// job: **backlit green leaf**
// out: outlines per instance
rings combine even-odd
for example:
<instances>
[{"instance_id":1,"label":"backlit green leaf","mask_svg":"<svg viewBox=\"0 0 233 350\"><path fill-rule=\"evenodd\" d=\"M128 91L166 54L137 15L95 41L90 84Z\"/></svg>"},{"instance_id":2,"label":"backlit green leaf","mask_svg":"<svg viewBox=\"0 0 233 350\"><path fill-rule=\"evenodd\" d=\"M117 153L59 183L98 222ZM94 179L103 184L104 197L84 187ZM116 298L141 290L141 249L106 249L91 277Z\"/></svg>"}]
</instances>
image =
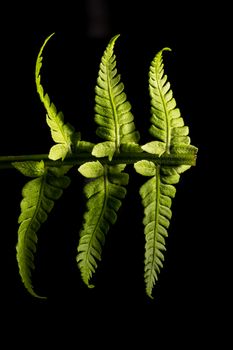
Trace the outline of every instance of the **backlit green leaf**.
<instances>
[{"instance_id":1,"label":"backlit green leaf","mask_svg":"<svg viewBox=\"0 0 233 350\"><path fill-rule=\"evenodd\" d=\"M87 162L82 165L78 168L78 170L84 177L89 178L96 178L102 176L104 173L104 168L100 162L98 161L94 161L92 162Z\"/></svg>"}]
</instances>

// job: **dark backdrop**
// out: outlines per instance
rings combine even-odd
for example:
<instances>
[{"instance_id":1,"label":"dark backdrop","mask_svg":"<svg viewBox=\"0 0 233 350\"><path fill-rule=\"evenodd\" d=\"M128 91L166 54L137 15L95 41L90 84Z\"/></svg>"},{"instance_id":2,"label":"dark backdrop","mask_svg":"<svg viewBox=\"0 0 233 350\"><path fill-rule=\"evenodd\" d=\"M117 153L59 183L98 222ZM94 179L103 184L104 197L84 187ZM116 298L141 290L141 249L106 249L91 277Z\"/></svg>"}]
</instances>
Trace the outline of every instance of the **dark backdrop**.
<instances>
[{"instance_id":1,"label":"dark backdrop","mask_svg":"<svg viewBox=\"0 0 233 350\"><path fill-rule=\"evenodd\" d=\"M54 336L50 338L55 340L62 336L67 340L77 338L77 345L83 337L88 345L93 339L96 344L106 344L106 334L112 334L109 349L120 338L123 342L143 339L155 343L165 331L164 344L169 338L181 344L186 342L184 335L188 335L188 342L199 342L202 336L208 341L212 336L206 325L210 323L218 328L219 321L215 315L223 307L216 302L216 288L219 283L220 273L216 258L215 240L219 233L215 202L217 193L212 191L215 181L210 177L212 158L211 148L214 144L213 123L221 108L218 104L212 107L217 94L214 84L216 50L219 46L219 20L224 18L220 9L195 3L174 2L161 4L156 1L90 1L80 1L74 6L63 2L50 7L47 3L8 6L1 12L6 21L2 24L1 83L2 87L0 155L47 153L52 144L49 130L45 122L45 112L36 93L34 78L35 60L41 45L46 37L52 32L56 33L44 50L44 63L42 71L42 83L55 105L64 112L65 120L71 122L87 141L97 141L93 119L94 92L100 59L108 42L114 34L121 34L116 44L118 68L124 82L127 95L132 105L136 125L141 134L141 143L149 141L149 122L148 67L157 51L167 46L173 51L164 55L165 68L179 108L185 121L189 125L192 143L199 148L197 165L182 175L172 207L173 211L163 269L158 282L154 289L154 300L149 300L144 293L143 268L144 253L143 210L140 202L139 189L142 179L129 167L130 179L127 196L119 212L118 221L111 229L108 235L101 263L96 274L96 288L89 291L82 283L75 260L78 235L86 202L82 195L83 180L77 172L71 172L72 183L38 234L37 268L33 276L36 289L49 297L46 301L33 299L25 290L20 280L15 255L15 247L17 240L17 220L22 187L27 180L15 170L1 170L1 316L6 330L29 330L36 340L48 333Z\"/></svg>"}]
</instances>

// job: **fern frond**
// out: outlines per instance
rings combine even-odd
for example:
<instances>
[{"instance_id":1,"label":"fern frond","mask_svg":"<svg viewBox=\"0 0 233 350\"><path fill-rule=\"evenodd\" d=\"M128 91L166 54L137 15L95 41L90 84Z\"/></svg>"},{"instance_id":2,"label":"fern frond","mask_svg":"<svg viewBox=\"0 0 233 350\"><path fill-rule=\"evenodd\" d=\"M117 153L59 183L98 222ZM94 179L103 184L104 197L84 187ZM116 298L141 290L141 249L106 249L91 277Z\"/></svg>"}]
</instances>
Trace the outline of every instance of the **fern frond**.
<instances>
[{"instance_id":1,"label":"fern frond","mask_svg":"<svg viewBox=\"0 0 233 350\"><path fill-rule=\"evenodd\" d=\"M51 149L49 154L49 158L53 160L64 159L71 151L72 140L72 136L74 133L74 129L69 123L65 124L64 121L64 114L60 111L58 112L53 102L51 102L49 97L47 93L44 93L43 87L41 83L41 77L40 73L42 66L42 61L43 59L42 54L45 46L49 40L54 34L54 32L45 40L40 50L36 61L35 74L36 87L41 101L44 105L47 112L46 121L51 130L51 134L52 138L56 144Z\"/></svg>"},{"instance_id":2,"label":"fern frond","mask_svg":"<svg viewBox=\"0 0 233 350\"><path fill-rule=\"evenodd\" d=\"M98 74L97 85L95 89L96 94L95 99L95 122L99 125L96 132L100 137L112 144L112 153L119 152L121 143L135 142L139 142L139 133L135 129L133 114L131 112L131 106L124 91L124 85L121 81L121 76L117 73L116 62L116 57L114 53L114 46L119 35L115 35L110 41L102 57ZM94 155L98 157L98 153ZM95 152L95 146L93 151Z\"/></svg>"},{"instance_id":3,"label":"fern frond","mask_svg":"<svg viewBox=\"0 0 233 350\"><path fill-rule=\"evenodd\" d=\"M125 165L107 166L97 161L95 162L89 162L83 165L78 169L83 176L91 179L91 181L85 185L84 190L85 195L88 199L87 204L87 210L84 216L84 221L82 230L80 232L80 238L78 248L77 262L80 269L82 278L84 282L88 287L92 288L93 286L90 281L97 267L97 261L101 261L102 249L105 242L105 238L110 226L116 222L117 218L117 212L122 204L121 200L126 196L126 190L124 186L128 184L128 174L122 172L124 169Z\"/></svg>"},{"instance_id":4,"label":"fern frond","mask_svg":"<svg viewBox=\"0 0 233 350\"><path fill-rule=\"evenodd\" d=\"M186 144L190 144L189 132L189 128L185 125L179 109L176 106L176 102L173 96L173 93L170 87L170 84L167 79L167 75L164 74L163 53L165 51L172 51L168 48L165 48L158 52L154 59L152 60L149 72L149 89L151 100L151 112L152 114L151 119L152 125L149 130L152 136L162 143L164 144L164 152L170 153L172 145Z\"/></svg>"},{"instance_id":5,"label":"fern frond","mask_svg":"<svg viewBox=\"0 0 233 350\"><path fill-rule=\"evenodd\" d=\"M162 167L151 162L147 161L142 161L135 164L136 170L141 174L147 176L153 176L145 183L144 183L140 189L140 194L142 198L142 203L144 207L144 216L143 223L145 227L145 237L146 241L145 246L145 260L144 275L147 295L152 298L153 287L158 279L158 275L163 266L165 246L165 240L168 235L168 230L172 214L171 208L172 198L174 198L176 191L174 184L178 183L180 176L175 169L168 167Z\"/></svg>"},{"instance_id":6,"label":"fern frond","mask_svg":"<svg viewBox=\"0 0 233 350\"><path fill-rule=\"evenodd\" d=\"M142 175L151 177L140 189L140 194L142 198L142 203L144 207L144 218L143 222L145 227L144 231L146 240L145 247L145 264L144 275L147 295L152 298L152 292L160 271L163 266L165 246L165 239L168 235L168 230L172 214L171 209L172 199L175 195L176 189L174 185L178 183L180 178L180 174L191 167L182 163L172 166L159 165L154 162L145 160L141 160L134 164L135 170ZM179 110L176 106L176 102L164 71L164 66L162 57L163 51L170 51L170 48L165 48L156 55L151 64L149 72L149 89L151 100L151 120L152 124L149 130L151 134L156 140L148 143L140 147L146 152L160 156L166 153L172 155L192 154L196 155L197 151L196 147L190 145L189 128L185 126Z\"/></svg>"},{"instance_id":7,"label":"fern frond","mask_svg":"<svg viewBox=\"0 0 233 350\"><path fill-rule=\"evenodd\" d=\"M64 169L60 168L55 168L45 169L44 174L30 181L23 187L22 194L23 198L20 205L21 209L21 213L17 222L20 224L18 231L18 242L16 247L19 272L24 285L28 292L34 296L41 297L35 293L32 283L32 272L35 268L34 261L34 255L36 251L37 240L37 233L42 223L46 222L48 215L52 210L55 201L61 197L64 189L68 187L71 179L63 174L69 169L65 166ZM30 175L32 170L31 169L32 165L30 165ZM23 167L23 173L25 173L25 167Z\"/></svg>"}]
</instances>

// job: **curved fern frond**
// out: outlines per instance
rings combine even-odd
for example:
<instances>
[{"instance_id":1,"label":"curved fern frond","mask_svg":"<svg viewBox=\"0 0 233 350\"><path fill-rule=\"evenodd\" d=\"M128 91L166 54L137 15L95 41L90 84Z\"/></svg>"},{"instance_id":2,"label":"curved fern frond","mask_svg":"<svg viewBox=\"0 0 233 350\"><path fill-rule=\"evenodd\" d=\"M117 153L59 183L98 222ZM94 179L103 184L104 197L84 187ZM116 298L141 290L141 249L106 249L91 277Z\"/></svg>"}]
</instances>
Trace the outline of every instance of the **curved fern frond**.
<instances>
[{"instance_id":1,"label":"curved fern frond","mask_svg":"<svg viewBox=\"0 0 233 350\"><path fill-rule=\"evenodd\" d=\"M188 126L185 126L180 111L176 106L176 102L173 96L173 93L170 87L170 84L167 79L167 75L164 74L163 53L165 51L171 51L171 48L165 48L158 52L152 61L149 71L149 89L151 100L151 112L152 114L151 119L152 125L149 130L152 136L156 138L159 142L163 144L164 152L171 153L171 145L190 144L189 131Z\"/></svg>"},{"instance_id":2,"label":"curved fern frond","mask_svg":"<svg viewBox=\"0 0 233 350\"><path fill-rule=\"evenodd\" d=\"M108 148L104 153L109 152L111 158L114 152L119 152L121 143L135 142L134 143L139 141L139 132L135 130L134 119L133 115L131 112L131 106L124 91L124 85L121 81L121 76L117 73L116 62L116 57L114 53L114 46L119 35L115 35L110 41L105 51L101 60L97 81L97 85L95 89L96 94L95 99L95 122L99 125L96 132L98 136L106 140ZM95 146L92 154L98 157L104 156L97 153ZM103 155L103 149L101 149L102 153Z\"/></svg>"},{"instance_id":3,"label":"curved fern frond","mask_svg":"<svg viewBox=\"0 0 233 350\"><path fill-rule=\"evenodd\" d=\"M24 285L30 294L37 297L41 297L33 290L32 279L32 272L35 268L34 261L34 255L36 251L37 240L37 233L42 223L46 222L48 215L52 210L55 201L61 197L64 189L68 187L70 181L69 177L64 175L68 170L67 166L63 168L50 168L48 169L44 168L44 172L41 176L27 182L23 188L22 193L23 198L20 204L21 209L21 213L18 219L18 223L20 224L18 231L18 242L16 247L19 272ZM29 176L33 176L32 167L39 168L34 164L30 164L29 169ZM23 169L18 169L25 174L25 170L28 166L24 166ZM41 170L41 163L39 167Z\"/></svg>"},{"instance_id":4,"label":"curved fern frond","mask_svg":"<svg viewBox=\"0 0 233 350\"><path fill-rule=\"evenodd\" d=\"M144 275L147 295L152 298L153 287L158 279L158 275L163 266L165 246L165 240L168 235L168 230L172 214L171 210L172 198L174 198L176 191L174 184L178 183L180 176L176 170L176 169L168 167L162 167L151 162L144 160L145 161L140 161L135 164L135 168L137 172L145 176L152 176L140 189L140 194L142 199L142 203L144 207L144 216L143 223L145 227L145 237L146 241L145 246L145 260Z\"/></svg>"},{"instance_id":5,"label":"curved fern frond","mask_svg":"<svg viewBox=\"0 0 233 350\"><path fill-rule=\"evenodd\" d=\"M51 149L49 154L49 158L53 160L63 159L71 152L72 138L74 133L74 129L69 123L65 124L64 121L64 114L60 111L58 112L53 102L51 102L49 97L47 93L45 93L41 83L41 77L40 73L43 59L42 54L45 46L49 40L54 34L53 33L45 40L40 50L36 61L35 74L35 78L37 91L42 102L47 112L46 119L47 123L50 128L52 138L56 144Z\"/></svg>"},{"instance_id":6,"label":"curved fern frond","mask_svg":"<svg viewBox=\"0 0 233 350\"><path fill-rule=\"evenodd\" d=\"M122 204L121 200L126 196L126 190L124 186L128 184L128 174L122 172L126 165L119 165L111 166L103 165L97 161L95 162L88 162L78 168L79 172L84 176L92 180L84 186L84 193L88 200L87 203L87 210L84 216L84 221L82 230L80 232L80 238L78 248L77 262L81 272L82 279L89 288L94 287L90 282L91 278L97 267L97 261L101 261L102 249L105 242L105 237L111 225L115 223L117 219L117 212Z\"/></svg>"}]
</instances>

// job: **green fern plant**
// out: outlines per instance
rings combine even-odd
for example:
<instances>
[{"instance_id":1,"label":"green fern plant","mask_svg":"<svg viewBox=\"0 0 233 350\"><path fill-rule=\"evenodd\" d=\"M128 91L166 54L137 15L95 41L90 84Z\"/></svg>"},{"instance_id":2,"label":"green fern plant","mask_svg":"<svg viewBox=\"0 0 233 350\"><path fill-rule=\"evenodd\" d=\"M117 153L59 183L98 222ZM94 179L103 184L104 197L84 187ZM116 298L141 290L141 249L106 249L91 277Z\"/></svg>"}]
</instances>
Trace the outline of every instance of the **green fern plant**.
<instances>
[{"instance_id":1,"label":"green fern plant","mask_svg":"<svg viewBox=\"0 0 233 350\"><path fill-rule=\"evenodd\" d=\"M114 36L108 43L101 60L95 90L95 112L94 119L97 126L96 134L100 138L100 142L96 144L81 139L81 134L72 126L64 121L64 115L56 107L42 87L41 72L44 48L53 34L44 41L37 57L35 71L35 81L37 91L46 111L46 122L49 127L54 144L47 155L10 156L0 157L1 167L12 166L31 179L26 183L22 190L21 211L19 218L18 241L16 248L19 271L23 284L30 294L36 297L41 297L34 290L32 273L35 268L34 260L39 230L63 192L70 184L69 171L75 167L82 176L90 180L84 185L84 193L87 199L85 212L77 243L77 263L83 281L89 288L93 288L93 278L101 258L108 231L117 219L117 214L127 193L129 178L126 165L133 165L136 172L149 178L141 187L140 192L144 213L145 254L144 273L146 294L153 299L153 289L163 264L169 225L172 217L171 204L176 192L175 185L179 182L181 174L196 164L197 148L190 144L189 129L185 124L175 100L169 83L164 71L163 55L170 48L165 48L157 53L151 63L149 71L149 91L151 103L151 125L149 132L153 140L143 145L139 145L140 135L136 129L130 103L127 98L122 80L117 68L114 47L119 35Z\"/></svg>"}]
</instances>

